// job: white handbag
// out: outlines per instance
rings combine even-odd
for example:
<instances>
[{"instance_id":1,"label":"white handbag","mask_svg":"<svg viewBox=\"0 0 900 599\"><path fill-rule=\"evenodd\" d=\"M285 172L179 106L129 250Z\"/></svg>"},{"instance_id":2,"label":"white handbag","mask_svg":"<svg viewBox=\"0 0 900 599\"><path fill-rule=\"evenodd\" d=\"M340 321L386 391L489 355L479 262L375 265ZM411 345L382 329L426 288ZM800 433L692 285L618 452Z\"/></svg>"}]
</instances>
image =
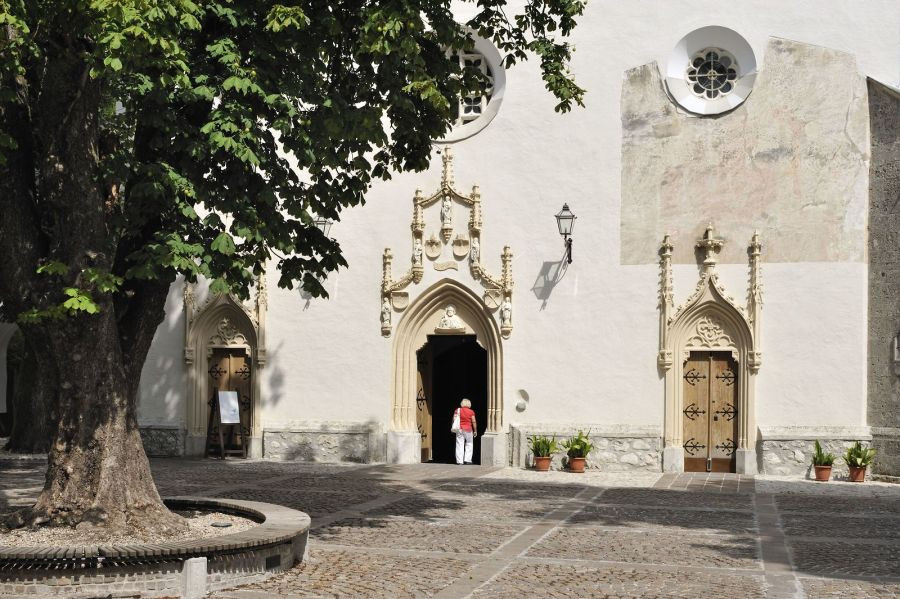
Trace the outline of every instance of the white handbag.
<instances>
[{"instance_id":1,"label":"white handbag","mask_svg":"<svg viewBox=\"0 0 900 599\"><path fill-rule=\"evenodd\" d=\"M451 427L451 433L457 433L461 432L460 423L459 409L456 409L454 413L453 419Z\"/></svg>"}]
</instances>

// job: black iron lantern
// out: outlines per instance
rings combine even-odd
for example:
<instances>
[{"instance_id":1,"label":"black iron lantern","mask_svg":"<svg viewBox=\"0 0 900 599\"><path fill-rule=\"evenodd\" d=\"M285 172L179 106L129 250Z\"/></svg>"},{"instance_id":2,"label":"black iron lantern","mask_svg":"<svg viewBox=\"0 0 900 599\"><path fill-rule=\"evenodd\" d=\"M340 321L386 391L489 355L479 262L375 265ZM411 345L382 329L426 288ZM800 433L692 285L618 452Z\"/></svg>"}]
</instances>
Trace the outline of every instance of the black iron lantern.
<instances>
[{"instance_id":1,"label":"black iron lantern","mask_svg":"<svg viewBox=\"0 0 900 599\"><path fill-rule=\"evenodd\" d=\"M572 239L571 237L574 226L574 221L577 217L572 213L567 204L564 204L561 211L555 215L557 222L560 235L564 236L564 240L566 251L566 260L569 265L572 261Z\"/></svg>"},{"instance_id":2,"label":"black iron lantern","mask_svg":"<svg viewBox=\"0 0 900 599\"><path fill-rule=\"evenodd\" d=\"M325 237L328 237L333 221L323 218L318 218L314 220L315 226L320 229L323 233Z\"/></svg>"}]
</instances>

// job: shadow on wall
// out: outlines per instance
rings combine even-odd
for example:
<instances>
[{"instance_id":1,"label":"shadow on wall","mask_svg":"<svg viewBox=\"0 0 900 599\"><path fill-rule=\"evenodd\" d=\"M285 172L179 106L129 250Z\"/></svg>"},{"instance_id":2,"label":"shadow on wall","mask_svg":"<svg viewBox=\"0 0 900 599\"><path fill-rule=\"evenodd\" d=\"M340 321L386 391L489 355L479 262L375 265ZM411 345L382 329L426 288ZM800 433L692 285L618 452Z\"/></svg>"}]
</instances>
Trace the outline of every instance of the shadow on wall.
<instances>
[{"instance_id":1,"label":"shadow on wall","mask_svg":"<svg viewBox=\"0 0 900 599\"><path fill-rule=\"evenodd\" d=\"M268 360L264 368L258 370L259 376L264 377L260 382L260 412L263 413L265 408L277 405L285 398L285 374L278 361L272 360L273 357L281 356L284 345L283 340L277 348L267 349ZM298 403L302 401L301 397L294 398ZM265 381L267 385L261 384Z\"/></svg>"},{"instance_id":2,"label":"shadow on wall","mask_svg":"<svg viewBox=\"0 0 900 599\"><path fill-rule=\"evenodd\" d=\"M563 257L558 261L553 262L549 261L545 261L542 266L531 289L537 299L542 302L540 310L544 310L556 285L561 282L567 271L568 265L564 251Z\"/></svg>"}]
</instances>

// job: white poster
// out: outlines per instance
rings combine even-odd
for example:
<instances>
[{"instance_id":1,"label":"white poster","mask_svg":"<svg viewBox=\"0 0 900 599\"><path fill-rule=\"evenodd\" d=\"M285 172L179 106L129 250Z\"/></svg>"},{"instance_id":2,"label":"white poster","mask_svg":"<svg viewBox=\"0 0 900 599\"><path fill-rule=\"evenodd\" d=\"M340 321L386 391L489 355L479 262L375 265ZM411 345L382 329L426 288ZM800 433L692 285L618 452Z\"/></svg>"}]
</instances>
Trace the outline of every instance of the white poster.
<instances>
[{"instance_id":1,"label":"white poster","mask_svg":"<svg viewBox=\"0 0 900 599\"><path fill-rule=\"evenodd\" d=\"M238 391L218 391L218 396L220 416L220 420L222 424L240 424L240 419L238 395Z\"/></svg>"}]
</instances>

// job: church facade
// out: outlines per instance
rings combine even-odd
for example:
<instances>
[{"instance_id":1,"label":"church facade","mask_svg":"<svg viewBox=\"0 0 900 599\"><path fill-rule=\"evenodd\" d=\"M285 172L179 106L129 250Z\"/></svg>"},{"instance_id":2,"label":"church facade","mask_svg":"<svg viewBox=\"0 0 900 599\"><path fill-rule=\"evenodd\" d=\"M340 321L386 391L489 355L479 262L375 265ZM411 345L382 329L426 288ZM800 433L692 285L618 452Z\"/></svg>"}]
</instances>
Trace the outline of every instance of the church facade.
<instances>
[{"instance_id":1,"label":"church facade","mask_svg":"<svg viewBox=\"0 0 900 599\"><path fill-rule=\"evenodd\" d=\"M504 70L498 51L485 39L460 58L482 67L493 83L481 95L460 99L456 126L446 139L435 141L432 168L375 185L364 207L349 209L328 232L341 243L350 266L325 280L328 300L278 288L262 277L250 302L209 294L205 285L175 284L141 379L140 422L150 455L204 455L211 401L217 390L236 390L249 456L273 459L405 463L452 460L451 412L463 397L471 399L480 426L475 461L497 465L528 466L528 437L540 433L563 438L583 429L596 443L588 466L609 471L722 471L801 475L808 471L814 440L836 452L857 439L879 448L875 473L900 477L900 57L900 10L894 2L797 2L773 8L763 0L716 6L658 1L637 3L590 2L574 35L576 80L587 89L586 108L558 115L533 63ZM556 217L575 216L570 236L562 237Z\"/></svg>"}]
</instances>

